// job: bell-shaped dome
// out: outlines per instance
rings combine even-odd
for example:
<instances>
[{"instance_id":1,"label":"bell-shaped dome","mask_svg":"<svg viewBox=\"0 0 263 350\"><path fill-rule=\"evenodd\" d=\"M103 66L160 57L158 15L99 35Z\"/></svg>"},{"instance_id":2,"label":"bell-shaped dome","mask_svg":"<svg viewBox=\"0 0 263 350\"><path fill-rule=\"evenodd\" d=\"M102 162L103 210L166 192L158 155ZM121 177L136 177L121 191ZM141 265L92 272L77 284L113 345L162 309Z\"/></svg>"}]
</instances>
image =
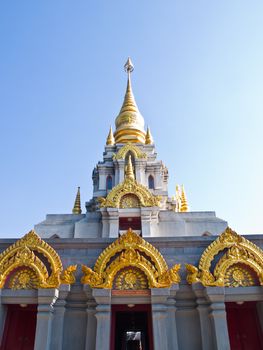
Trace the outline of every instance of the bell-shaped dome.
<instances>
[{"instance_id":1,"label":"bell-shaped dome","mask_svg":"<svg viewBox=\"0 0 263 350\"><path fill-rule=\"evenodd\" d=\"M144 120L137 106L132 90L131 84L130 73L134 70L130 57L124 67L128 75L127 87L125 96L124 101L119 114L116 119L115 122L116 129L114 135L115 143L129 143L127 142L136 143L145 143L145 139Z\"/></svg>"}]
</instances>

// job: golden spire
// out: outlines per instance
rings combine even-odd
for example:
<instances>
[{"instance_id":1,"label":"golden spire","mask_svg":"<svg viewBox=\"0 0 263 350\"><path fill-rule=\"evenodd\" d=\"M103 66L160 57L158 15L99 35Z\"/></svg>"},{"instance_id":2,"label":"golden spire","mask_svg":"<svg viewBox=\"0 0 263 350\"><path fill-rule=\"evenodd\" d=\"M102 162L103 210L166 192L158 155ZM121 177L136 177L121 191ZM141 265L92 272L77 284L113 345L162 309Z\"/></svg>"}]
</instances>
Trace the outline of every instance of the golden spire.
<instances>
[{"instance_id":1,"label":"golden spire","mask_svg":"<svg viewBox=\"0 0 263 350\"><path fill-rule=\"evenodd\" d=\"M134 175L133 168L131 159L131 155L129 155L128 159L128 163L125 170L125 177L132 180L136 179L134 177Z\"/></svg>"},{"instance_id":2,"label":"golden spire","mask_svg":"<svg viewBox=\"0 0 263 350\"><path fill-rule=\"evenodd\" d=\"M150 129L148 126L147 129L145 140L145 144L153 144L153 138L151 134Z\"/></svg>"},{"instance_id":3,"label":"golden spire","mask_svg":"<svg viewBox=\"0 0 263 350\"><path fill-rule=\"evenodd\" d=\"M132 90L130 74L135 69L129 57L124 67L124 68L128 75L127 86L123 104L119 113L115 121L116 130L114 134L116 144L117 143L126 143L130 142L135 143L145 143L144 119L140 113L135 100Z\"/></svg>"},{"instance_id":4,"label":"golden spire","mask_svg":"<svg viewBox=\"0 0 263 350\"><path fill-rule=\"evenodd\" d=\"M183 184L181 187L181 204L180 211L183 212L187 212L189 208L188 207L188 203L185 192Z\"/></svg>"},{"instance_id":5,"label":"golden spire","mask_svg":"<svg viewBox=\"0 0 263 350\"><path fill-rule=\"evenodd\" d=\"M115 141L112 130L112 127L110 127L109 133L107 137L106 145L107 145L111 146L115 144Z\"/></svg>"},{"instance_id":6,"label":"golden spire","mask_svg":"<svg viewBox=\"0 0 263 350\"><path fill-rule=\"evenodd\" d=\"M80 192L80 187L78 187L78 189L75 200L74 206L72 210L72 213L75 214L81 214L82 212L81 207Z\"/></svg>"}]
</instances>

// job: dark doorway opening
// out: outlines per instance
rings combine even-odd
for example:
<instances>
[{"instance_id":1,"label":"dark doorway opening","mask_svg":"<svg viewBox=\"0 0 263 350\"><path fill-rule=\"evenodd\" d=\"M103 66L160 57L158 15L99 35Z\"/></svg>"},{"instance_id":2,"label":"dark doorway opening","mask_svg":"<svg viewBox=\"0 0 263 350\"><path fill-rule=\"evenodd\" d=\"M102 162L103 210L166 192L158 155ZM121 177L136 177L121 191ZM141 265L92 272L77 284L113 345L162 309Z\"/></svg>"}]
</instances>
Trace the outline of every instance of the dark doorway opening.
<instances>
[{"instance_id":1,"label":"dark doorway opening","mask_svg":"<svg viewBox=\"0 0 263 350\"><path fill-rule=\"evenodd\" d=\"M131 308L125 305L114 305L112 308L112 321L111 344L111 350L153 350L152 327L151 310L150 305L136 305Z\"/></svg>"},{"instance_id":2,"label":"dark doorway opening","mask_svg":"<svg viewBox=\"0 0 263 350\"><path fill-rule=\"evenodd\" d=\"M5 324L2 342L1 346L1 350L33 350L34 346L36 326L37 310L37 305L7 305L7 311Z\"/></svg>"},{"instance_id":3,"label":"dark doorway opening","mask_svg":"<svg viewBox=\"0 0 263 350\"><path fill-rule=\"evenodd\" d=\"M130 228L134 230L141 230L141 217L120 217L119 220L119 230L127 230Z\"/></svg>"},{"instance_id":4,"label":"dark doorway opening","mask_svg":"<svg viewBox=\"0 0 263 350\"><path fill-rule=\"evenodd\" d=\"M256 302L245 302L241 304L238 304L234 302L229 302L231 303L226 303L226 308L228 328L230 344L231 350L256 350L263 349L263 340L262 331L260 325L256 306Z\"/></svg>"}]
</instances>

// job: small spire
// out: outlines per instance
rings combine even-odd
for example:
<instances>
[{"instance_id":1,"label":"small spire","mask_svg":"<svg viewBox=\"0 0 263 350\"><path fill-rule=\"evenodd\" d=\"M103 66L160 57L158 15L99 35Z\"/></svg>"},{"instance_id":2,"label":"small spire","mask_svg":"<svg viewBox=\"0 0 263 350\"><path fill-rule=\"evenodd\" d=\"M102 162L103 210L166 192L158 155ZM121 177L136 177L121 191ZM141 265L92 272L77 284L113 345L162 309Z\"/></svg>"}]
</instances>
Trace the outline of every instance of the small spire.
<instances>
[{"instance_id":1,"label":"small spire","mask_svg":"<svg viewBox=\"0 0 263 350\"><path fill-rule=\"evenodd\" d=\"M131 159L131 155L129 155L128 162L127 167L126 165L125 178L127 178L133 180L135 179L134 176L133 168Z\"/></svg>"},{"instance_id":2,"label":"small spire","mask_svg":"<svg viewBox=\"0 0 263 350\"><path fill-rule=\"evenodd\" d=\"M115 144L115 140L113 134L112 127L110 127L109 133L107 137L106 145L111 146Z\"/></svg>"},{"instance_id":3,"label":"small spire","mask_svg":"<svg viewBox=\"0 0 263 350\"><path fill-rule=\"evenodd\" d=\"M177 183L175 193L176 206L176 210L174 211L179 212L180 212L181 204L181 190L179 185Z\"/></svg>"},{"instance_id":4,"label":"small spire","mask_svg":"<svg viewBox=\"0 0 263 350\"><path fill-rule=\"evenodd\" d=\"M189 208L188 207L188 203L185 192L183 184L181 187L181 204L180 211L183 212L187 212Z\"/></svg>"},{"instance_id":5,"label":"small spire","mask_svg":"<svg viewBox=\"0 0 263 350\"><path fill-rule=\"evenodd\" d=\"M148 126L147 129L145 140L145 144L153 144L153 138L151 134L150 129Z\"/></svg>"},{"instance_id":6,"label":"small spire","mask_svg":"<svg viewBox=\"0 0 263 350\"><path fill-rule=\"evenodd\" d=\"M82 212L81 207L80 192L80 187L78 187L78 189L75 200L74 206L72 210L72 213L75 214L81 214Z\"/></svg>"}]
</instances>

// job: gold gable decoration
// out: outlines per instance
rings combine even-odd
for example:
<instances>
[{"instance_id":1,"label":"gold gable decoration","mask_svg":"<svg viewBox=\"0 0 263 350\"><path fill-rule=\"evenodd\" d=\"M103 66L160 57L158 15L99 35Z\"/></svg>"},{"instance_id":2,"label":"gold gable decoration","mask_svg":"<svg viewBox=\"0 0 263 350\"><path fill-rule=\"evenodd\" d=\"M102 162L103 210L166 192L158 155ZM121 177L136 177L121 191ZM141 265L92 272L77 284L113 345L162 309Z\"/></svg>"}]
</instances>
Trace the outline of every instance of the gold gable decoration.
<instances>
[{"instance_id":1,"label":"gold gable decoration","mask_svg":"<svg viewBox=\"0 0 263 350\"><path fill-rule=\"evenodd\" d=\"M173 283L178 284L181 280L178 272L180 268L180 264L175 265L169 270L163 257L157 249L130 229L105 249L98 258L95 264L94 270L82 264L82 270L84 274L81 281L84 284L88 284L93 288L114 288L115 285L117 289L133 289L158 288L165 288L170 287Z\"/></svg>"},{"instance_id":2,"label":"gold gable decoration","mask_svg":"<svg viewBox=\"0 0 263 350\"><path fill-rule=\"evenodd\" d=\"M113 188L107 196L106 198L102 197L99 197L98 200L100 203L100 208L108 207L115 208L121 208L134 207L149 207L160 206L160 202L161 198L160 196L153 195L146 187L140 184L134 179L126 177L123 182Z\"/></svg>"},{"instance_id":3,"label":"gold gable decoration","mask_svg":"<svg viewBox=\"0 0 263 350\"><path fill-rule=\"evenodd\" d=\"M242 286L263 285L263 251L253 243L233 231L228 227L216 240L207 247L201 257L198 268L190 264L186 264L186 268L188 272L187 279L189 284L200 282L205 286L214 286L237 287ZM216 263L212 273L211 266L214 261ZM215 260L217 255L219 257L219 261Z\"/></svg>"},{"instance_id":4,"label":"gold gable decoration","mask_svg":"<svg viewBox=\"0 0 263 350\"><path fill-rule=\"evenodd\" d=\"M71 266L64 270L63 269L60 257L52 247L44 241L32 230L0 254L0 288L25 289L50 288L55 288L59 287L61 283L65 283L70 284L75 282L75 278L73 274L77 266Z\"/></svg>"},{"instance_id":5,"label":"gold gable decoration","mask_svg":"<svg viewBox=\"0 0 263 350\"><path fill-rule=\"evenodd\" d=\"M131 152L135 158L140 159L145 159L147 158L147 154L141 151L139 147L130 143L127 143L127 144L120 148L118 152L116 152L118 153L113 155L113 159L125 159L126 154L129 152Z\"/></svg>"}]
</instances>

